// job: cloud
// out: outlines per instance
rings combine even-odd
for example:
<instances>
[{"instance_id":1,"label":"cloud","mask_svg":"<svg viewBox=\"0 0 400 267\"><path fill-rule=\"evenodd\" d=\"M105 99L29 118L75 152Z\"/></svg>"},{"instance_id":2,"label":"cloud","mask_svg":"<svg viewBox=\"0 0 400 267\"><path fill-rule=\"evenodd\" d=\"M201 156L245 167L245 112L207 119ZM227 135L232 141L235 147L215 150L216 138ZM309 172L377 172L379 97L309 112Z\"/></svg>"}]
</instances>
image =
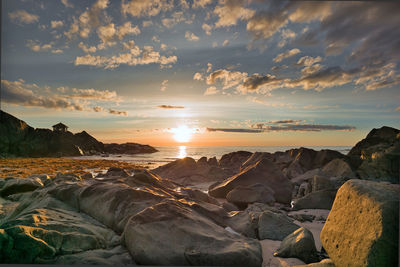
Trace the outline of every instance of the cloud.
<instances>
[{"instance_id":1,"label":"cloud","mask_svg":"<svg viewBox=\"0 0 400 267\"><path fill-rule=\"evenodd\" d=\"M2 99L5 103L16 104L14 105L33 107L39 107L53 109L65 109L82 111L84 108L80 103L74 102L70 100L66 97L62 97L54 95L52 96L42 96L37 94L36 90L38 86L27 84L22 79L15 81L1 80L2 94Z\"/></svg>"},{"instance_id":2,"label":"cloud","mask_svg":"<svg viewBox=\"0 0 400 267\"><path fill-rule=\"evenodd\" d=\"M210 132L221 132L238 133L259 133L263 132L262 130L254 129L247 129L229 128L205 128Z\"/></svg>"},{"instance_id":3,"label":"cloud","mask_svg":"<svg viewBox=\"0 0 400 267\"><path fill-rule=\"evenodd\" d=\"M203 22L202 29L205 31L206 35L211 35L212 26L208 24L204 23Z\"/></svg>"},{"instance_id":4,"label":"cloud","mask_svg":"<svg viewBox=\"0 0 400 267\"><path fill-rule=\"evenodd\" d=\"M295 123L304 122L303 120L297 120L290 119L286 120L280 120L270 121L267 123L274 124L291 124Z\"/></svg>"},{"instance_id":5,"label":"cloud","mask_svg":"<svg viewBox=\"0 0 400 267\"><path fill-rule=\"evenodd\" d=\"M125 111L119 111L112 109L108 109L108 111L110 114L117 115L126 116L129 114Z\"/></svg>"},{"instance_id":6,"label":"cloud","mask_svg":"<svg viewBox=\"0 0 400 267\"><path fill-rule=\"evenodd\" d=\"M192 8L205 8L205 6L211 4L212 2L212 0L194 0L192 6Z\"/></svg>"},{"instance_id":7,"label":"cloud","mask_svg":"<svg viewBox=\"0 0 400 267\"><path fill-rule=\"evenodd\" d=\"M125 36L129 34L132 35L137 35L141 33L141 32L138 26L134 26L133 28L131 22L125 22L124 24L118 27L118 30L116 34L119 40L122 40L124 37Z\"/></svg>"},{"instance_id":8,"label":"cloud","mask_svg":"<svg viewBox=\"0 0 400 267\"><path fill-rule=\"evenodd\" d=\"M121 4L121 10L123 15L128 14L134 17L150 17L158 15L161 11L167 11L172 9L173 7L173 1L169 0L137 0L125 1L123 0Z\"/></svg>"},{"instance_id":9,"label":"cloud","mask_svg":"<svg viewBox=\"0 0 400 267\"><path fill-rule=\"evenodd\" d=\"M278 44L278 47L282 47L285 46L288 41L289 40L294 39L296 37L296 33L289 29L285 29L281 31L281 40Z\"/></svg>"},{"instance_id":10,"label":"cloud","mask_svg":"<svg viewBox=\"0 0 400 267\"><path fill-rule=\"evenodd\" d=\"M16 11L8 13L10 19L16 23L25 24L29 24L40 21L39 20L39 16L26 12L28 11L22 10L16 10Z\"/></svg>"},{"instance_id":11,"label":"cloud","mask_svg":"<svg viewBox=\"0 0 400 267\"><path fill-rule=\"evenodd\" d=\"M396 111L400 111L400 106L399 106L394 110Z\"/></svg>"},{"instance_id":12,"label":"cloud","mask_svg":"<svg viewBox=\"0 0 400 267\"><path fill-rule=\"evenodd\" d=\"M158 106L157 107L157 108L166 109L182 109L186 108L184 106L180 106L166 105L160 105Z\"/></svg>"},{"instance_id":13,"label":"cloud","mask_svg":"<svg viewBox=\"0 0 400 267\"><path fill-rule=\"evenodd\" d=\"M146 20L148 21L143 21L142 24L143 27L148 27L154 24L153 23L151 20Z\"/></svg>"},{"instance_id":14,"label":"cloud","mask_svg":"<svg viewBox=\"0 0 400 267\"><path fill-rule=\"evenodd\" d=\"M1 80L2 96L2 102L27 107L39 107L48 109L65 110L88 111L100 112L106 109L102 108L104 107L98 106L98 103L113 103L121 101L115 91L88 89L84 89L61 87L54 89L47 86L41 87L35 84L27 84L24 80L20 79L16 81ZM127 113L123 111L116 111L110 112L109 113L117 115L127 115ZM91 106L96 103L97 105Z\"/></svg>"},{"instance_id":15,"label":"cloud","mask_svg":"<svg viewBox=\"0 0 400 267\"><path fill-rule=\"evenodd\" d=\"M98 36L103 43L106 44L110 44L110 41L112 41L114 36L116 33L115 25L112 23L107 25L98 27L97 32Z\"/></svg>"},{"instance_id":16,"label":"cloud","mask_svg":"<svg viewBox=\"0 0 400 267\"><path fill-rule=\"evenodd\" d=\"M160 67L167 66L171 64L175 64L177 61L177 56L161 56L159 52L154 50L153 46L144 46L142 51L138 46L135 46L133 41L129 41L131 42L125 43L124 48L130 50L126 53L121 53L117 55L111 56L93 56L89 54L84 56L80 56L76 57L74 63L76 66L81 65L93 66L98 67L102 67L106 69L113 69L118 67L122 64L130 66L143 65L158 63L160 64Z\"/></svg>"},{"instance_id":17,"label":"cloud","mask_svg":"<svg viewBox=\"0 0 400 267\"><path fill-rule=\"evenodd\" d=\"M166 91L167 87L168 80L164 80L161 84L161 88L159 89L163 92Z\"/></svg>"},{"instance_id":18,"label":"cloud","mask_svg":"<svg viewBox=\"0 0 400 267\"><path fill-rule=\"evenodd\" d=\"M74 7L71 3L70 4L68 0L61 0L61 2L65 7L69 8L73 8Z\"/></svg>"},{"instance_id":19,"label":"cloud","mask_svg":"<svg viewBox=\"0 0 400 267\"><path fill-rule=\"evenodd\" d=\"M59 54L63 53L63 50L61 49L55 49L51 50L51 53L55 54Z\"/></svg>"},{"instance_id":20,"label":"cloud","mask_svg":"<svg viewBox=\"0 0 400 267\"><path fill-rule=\"evenodd\" d=\"M204 78L202 74L198 72L194 74L193 79L193 80L197 80L200 81L204 80Z\"/></svg>"},{"instance_id":21,"label":"cloud","mask_svg":"<svg viewBox=\"0 0 400 267\"><path fill-rule=\"evenodd\" d=\"M207 68L206 72L208 73L211 72L212 68L212 64L211 63L207 63Z\"/></svg>"},{"instance_id":22,"label":"cloud","mask_svg":"<svg viewBox=\"0 0 400 267\"><path fill-rule=\"evenodd\" d=\"M241 83L247 78L248 74L246 73L238 72L234 72L227 70L223 69L219 69L209 74L209 75L206 80L206 83L209 85L216 83L217 80L221 80L223 83L223 89L227 89L240 84Z\"/></svg>"},{"instance_id":23,"label":"cloud","mask_svg":"<svg viewBox=\"0 0 400 267\"><path fill-rule=\"evenodd\" d=\"M307 109L312 109L310 110L319 109L337 109L341 107L338 105L315 105L309 104L311 105L307 105L302 108Z\"/></svg>"},{"instance_id":24,"label":"cloud","mask_svg":"<svg viewBox=\"0 0 400 267\"><path fill-rule=\"evenodd\" d=\"M161 21L164 26L168 28L171 28L180 22L186 21L185 20L184 13L182 11L178 11L173 13L171 18L163 18Z\"/></svg>"},{"instance_id":25,"label":"cloud","mask_svg":"<svg viewBox=\"0 0 400 267\"><path fill-rule=\"evenodd\" d=\"M212 87L208 87L204 93L204 95L214 95L218 93L219 92L215 86L210 86Z\"/></svg>"},{"instance_id":26,"label":"cloud","mask_svg":"<svg viewBox=\"0 0 400 267\"><path fill-rule=\"evenodd\" d=\"M185 39L189 41L199 41L200 38L193 33L189 32L191 31L186 31L185 35Z\"/></svg>"},{"instance_id":27,"label":"cloud","mask_svg":"<svg viewBox=\"0 0 400 267\"><path fill-rule=\"evenodd\" d=\"M113 100L114 101L118 101L119 99L116 92L115 91L103 90L96 90L92 88L88 89L82 89L72 88L72 92L75 94L73 94L68 97L84 99L101 100L105 100L109 101Z\"/></svg>"},{"instance_id":28,"label":"cloud","mask_svg":"<svg viewBox=\"0 0 400 267\"><path fill-rule=\"evenodd\" d=\"M207 131L214 132L218 132L253 133L276 132L310 132L333 131L352 131L356 129L354 126L344 125L345 126L335 125L311 124L288 124L280 126L271 126L260 123L253 125L254 128L207 128Z\"/></svg>"},{"instance_id":29,"label":"cloud","mask_svg":"<svg viewBox=\"0 0 400 267\"><path fill-rule=\"evenodd\" d=\"M84 42L80 42L78 46L78 48L82 49L82 51L84 51L86 53L94 53L98 50L97 49L95 46L90 46L90 47L85 45L85 44L82 43Z\"/></svg>"},{"instance_id":30,"label":"cloud","mask_svg":"<svg viewBox=\"0 0 400 267\"><path fill-rule=\"evenodd\" d=\"M63 26L64 25L63 21L51 21L50 26L51 24L51 28L58 28Z\"/></svg>"},{"instance_id":31,"label":"cloud","mask_svg":"<svg viewBox=\"0 0 400 267\"><path fill-rule=\"evenodd\" d=\"M322 58L320 56L314 57L308 56L304 56L299 59L296 64L302 66L306 66L308 67L314 64L322 61Z\"/></svg>"},{"instance_id":32,"label":"cloud","mask_svg":"<svg viewBox=\"0 0 400 267\"><path fill-rule=\"evenodd\" d=\"M229 45L230 40L229 42L229 40L225 40L222 45L225 46Z\"/></svg>"},{"instance_id":33,"label":"cloud","mask_svg":"<svg viewBox=\"0 0 400 267\"><path fill-rule=\"evenodd\" d=\"M213 12L215 14L218 16L218 20L215 24L215 27L224 27L236 25L238 20L247 20L255 14L255 10L243 7L243 1L239 0L226 0L220 2L215 8Z\"/></svg>"},{"instance_id":34,"label":"cloud","mask_svg":"<svg viewBox=\"0 0 400 267\"><path fill-rule=\"evenodd\" d=\"M264 76L256 73L246 78L241 86L245 91L252 91L257 90L262 86L267 85L271 85L271 84L275 85L281 81L281 79L277 79L274 75L267 74Z\"/></svg>"},{"instance_id":35,"label":"cloud","mask_svg":"<svg viewBox=\"0 0 400 267\"><path fill-rule=\"evenodd\" d=\"M52 49L52 43L46 44L40 44L40 42L31 40L28 40L26 44L26 46L32 50L32 51L37 52L44 51L48 51Z\"/></svg>"},{"instance_id":36,"label":"cloud","mask_svg":"<svg viewBox=\"0 0 400 267\"><path fill-rule=\"evenodd\" d=\"M278 54L278 55L272 60L277 63L277 62L281 62L282 60L293 56L301 52L300 51L300 50L296 48L293 49L289 50L286 51L286 52Z\"/></svg>"}]
</instances>

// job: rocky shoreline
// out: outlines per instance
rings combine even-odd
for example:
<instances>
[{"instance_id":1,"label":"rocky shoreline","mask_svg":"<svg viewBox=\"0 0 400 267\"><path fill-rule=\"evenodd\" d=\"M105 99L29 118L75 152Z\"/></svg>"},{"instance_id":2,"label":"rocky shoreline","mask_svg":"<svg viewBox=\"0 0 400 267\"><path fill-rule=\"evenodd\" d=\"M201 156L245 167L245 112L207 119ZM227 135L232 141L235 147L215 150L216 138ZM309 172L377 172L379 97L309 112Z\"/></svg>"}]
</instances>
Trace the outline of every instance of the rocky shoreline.
<instances>
[{"instance_id":1,"label":"rocky shoreline","mask_svg":"<svg viewBox=\"0 0 400 267\"><path fill-rule=\"evenodd\" d=\"M11 177L0 180L0 262L5 263L151 265L306 266L398 266L399 201L400 197L399 172L400 130L388 127L373 130L346 155L330 150L315 151L311 149L302 148L273 153L253 153L241 151L224 155L220 160L203 158L196 161L190 158L181 159L152 170L133 169L128 172L122 168L110 167L107 172L96 176L59 173L55 176L33 175L24 179Z\"/></svg>"},{"instance_id":2,"label":"rocky shoreline","mask_svg":"<svg viewBox=\"0 0 400 267\"><path fill-rule=\"evenodd\" d=\"M49 129L35 128L31 127L25 122L5 112L0 110L0 158L21 157L57 157L74 156L93 155L124 154L153 153L159 151L152 146L133 143L115 144L117 143L106 144L102 143L85 131L74 134L68 131L53 131Z\"/></svg>"}]
</instances>

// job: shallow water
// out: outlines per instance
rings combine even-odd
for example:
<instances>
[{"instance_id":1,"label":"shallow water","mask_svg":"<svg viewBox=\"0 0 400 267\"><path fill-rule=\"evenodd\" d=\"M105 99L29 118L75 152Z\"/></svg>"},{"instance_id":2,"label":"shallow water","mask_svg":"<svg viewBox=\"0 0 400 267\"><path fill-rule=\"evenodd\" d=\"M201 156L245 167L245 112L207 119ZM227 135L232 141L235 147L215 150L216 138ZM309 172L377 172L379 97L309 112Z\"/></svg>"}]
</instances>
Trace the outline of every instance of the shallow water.
<instances>
[{"instance_id":1,"label":"shallow water","mask_svg":"<svg viewBox=\"0 0 400 267\"><path fill-rule=\"evenodd\" d=\"M73 157L80 159L101 159L125 161L148 166L152 169L180 158L189 157L193 158L197 160L204 156L208 158L213 157L219 159L225 154L237 151L262 152L269 152L271 153L279 151L284 151L299 147L289 146L216 146L211 147L199 146L164 146L155 148L159 150L159 152L148 154L124 155L109 155L108 157L96 156L89 156ZM309 146L307 147L316 150L329 149L338 151L346 155L350 150L352 146Z\"/></svg>"}]
</instances>

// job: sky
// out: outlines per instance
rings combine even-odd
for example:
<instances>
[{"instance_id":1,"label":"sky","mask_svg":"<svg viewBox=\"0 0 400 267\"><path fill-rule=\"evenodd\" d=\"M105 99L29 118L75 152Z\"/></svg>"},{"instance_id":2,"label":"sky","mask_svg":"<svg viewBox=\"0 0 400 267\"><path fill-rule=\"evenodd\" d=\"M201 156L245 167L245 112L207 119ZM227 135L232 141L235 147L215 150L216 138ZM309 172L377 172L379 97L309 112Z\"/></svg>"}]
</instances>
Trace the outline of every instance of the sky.
<instances>
[{"instance_id":1,"label":"sky","mask_svg":"<svg viewBox=\"0 0 400 267\"><path fill-rule=\"evenodd\" d=\"M72 132L87 131L102 142L136 142L158 146L183 144L206 146L317 146L353 145L371 130L386 125L400 129L400 74L399 70L400 48L400 4L395 2L350 1L172 0L2 0L1 64L1 109L25 121L33 127L48 128L59 122L66 124Z\"/></svg>"}]
</instances>

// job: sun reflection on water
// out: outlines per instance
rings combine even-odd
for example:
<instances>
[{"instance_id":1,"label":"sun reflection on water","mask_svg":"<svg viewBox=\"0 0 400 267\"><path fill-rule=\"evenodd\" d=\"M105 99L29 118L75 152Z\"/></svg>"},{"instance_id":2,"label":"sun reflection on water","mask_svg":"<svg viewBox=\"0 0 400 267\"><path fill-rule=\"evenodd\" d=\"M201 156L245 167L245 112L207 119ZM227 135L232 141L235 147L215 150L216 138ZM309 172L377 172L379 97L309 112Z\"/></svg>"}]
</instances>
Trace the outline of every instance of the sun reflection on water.
<instances>
[{"instance_id":1,"label":"sun reflection on water","mask_svg":"<svg viewBox=\"0 0 400 267\"><path fill-rule=\"evenodd\" d=\"M187 156L186 147L187 146L179 146L179 153L177 157L178 158L180 158L181 159L186 157Z\"/></svg>"}]
</instances>

